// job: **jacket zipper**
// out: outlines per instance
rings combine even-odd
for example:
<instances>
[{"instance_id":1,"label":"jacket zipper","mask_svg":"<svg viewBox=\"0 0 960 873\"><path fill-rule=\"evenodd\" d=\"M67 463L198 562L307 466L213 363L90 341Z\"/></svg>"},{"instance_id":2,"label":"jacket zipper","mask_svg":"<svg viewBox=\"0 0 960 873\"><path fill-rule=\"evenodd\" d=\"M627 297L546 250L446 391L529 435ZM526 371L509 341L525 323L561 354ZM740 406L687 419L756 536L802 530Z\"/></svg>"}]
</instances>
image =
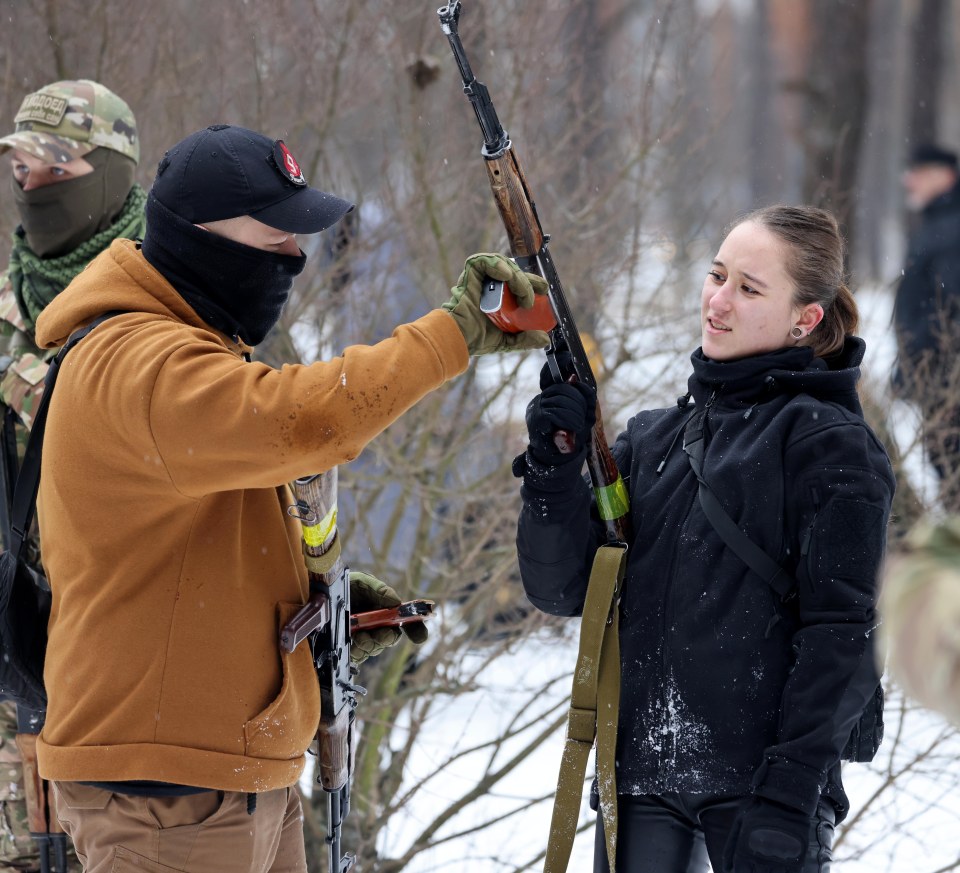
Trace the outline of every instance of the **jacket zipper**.
<instances>
[{"instance_id":1,"label":"jacket zipper","mask_svg":"<svg viewBox=\"0 0 960 873\"><path fill-rule=\"evenodd\" d=\"M805 528L801 537L800 548L800 560L803 561L807 560L815 527L821 507L819 493L817 487L811 486L810 489L814 510L814 514L808 526ZM808 574L812 589L814 585L815 573L809 571L808 567Z\"/></svg>"}]
</instances>

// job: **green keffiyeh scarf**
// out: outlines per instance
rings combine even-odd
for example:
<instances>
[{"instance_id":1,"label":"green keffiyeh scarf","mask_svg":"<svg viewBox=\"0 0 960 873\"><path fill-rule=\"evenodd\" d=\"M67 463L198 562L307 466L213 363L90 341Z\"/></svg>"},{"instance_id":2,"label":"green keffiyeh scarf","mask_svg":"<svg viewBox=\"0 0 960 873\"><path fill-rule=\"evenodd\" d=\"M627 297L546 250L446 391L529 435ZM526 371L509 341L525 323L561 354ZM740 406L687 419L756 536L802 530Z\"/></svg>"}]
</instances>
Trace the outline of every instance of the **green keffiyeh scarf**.
<instances>
[{"instance_id":1,"label":"green keffiyeh scarf","mask_svg":"<svg viewBox=\"0 0 960 873\"><path fill-rule=\"evenodd\" d=\"M43 310L91 260L103 251L116 239L142 238L145 230L144 207L147 193L138 185L134 185L127 197L123 209L112 224L67 254L53 258L40 258L30 249L20 228L14 232L8 275L22 316L32 335L35 328L36 319Z\"/></svg>"}]
</instances>

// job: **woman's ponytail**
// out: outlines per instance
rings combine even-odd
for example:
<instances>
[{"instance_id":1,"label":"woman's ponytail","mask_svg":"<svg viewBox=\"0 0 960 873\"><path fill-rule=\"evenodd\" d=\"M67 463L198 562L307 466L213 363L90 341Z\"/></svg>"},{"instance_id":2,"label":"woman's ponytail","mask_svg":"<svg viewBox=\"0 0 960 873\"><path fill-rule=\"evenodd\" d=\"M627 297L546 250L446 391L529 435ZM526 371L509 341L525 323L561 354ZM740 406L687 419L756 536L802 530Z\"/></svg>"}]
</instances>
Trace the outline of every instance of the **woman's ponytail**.
<instances>
[{"instance_id":1,"label":"woman's ponytail","mask_svg":"<svg viewBox=\"0 0 960 873\"><path fill-rule=\"evenodd\" d=\"M845 338L849 335L856 333L859 323L858 307L850 290L845 283L838 287L836 296L831 304L825 308L823 320L810 335L809 344L817 357L828 358L842 350Z\"/></svg>"}]
</instances>

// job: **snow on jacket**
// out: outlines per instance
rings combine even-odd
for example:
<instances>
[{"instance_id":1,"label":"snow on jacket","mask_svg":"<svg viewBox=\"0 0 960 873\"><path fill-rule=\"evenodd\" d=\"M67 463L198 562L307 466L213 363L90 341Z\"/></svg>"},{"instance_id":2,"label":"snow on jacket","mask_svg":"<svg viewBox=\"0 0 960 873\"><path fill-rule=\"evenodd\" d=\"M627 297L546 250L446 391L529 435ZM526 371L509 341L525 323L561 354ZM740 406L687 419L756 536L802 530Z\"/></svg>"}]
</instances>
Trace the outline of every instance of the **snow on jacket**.
<instances>
[{"instance_id":1,"label":"snow on jacket","mask_svg":"<svg viewBox=\"0 0 960 873\"><path fill-rule=\"evenodd\" d=\"M694 352L689 388L697 406L646 411L632 419L612 450L630 491L633 535L621 608L621 694L617 762L617 791L626 795L668 792L759 794L812 814L822 793L832 795L842 814L845 802L836 765L846 739L878 680L873 654L878 571L895 480L885 451L863 419L855 387L864 343L849 339L839 369L830 369L807 348L795 348L721 364ZM574 616L582 610L591 559L603 536L597 523L590 523L591 495L576 471L538 466L527 453L518 534L519 559L524 587L532 604L549 613ZM723 543L701 509L695 477L682 447L682 429L692 412L708 408L703 476L741 530L796 577L796 595L785 603Z\"/></svg>"},{"instance_id":2,"label":"snow on jacket","mask_svg":"<svg viewBox=\"0 0 960 873\"><path fill-rule=\"evenodd\" d=\"M353 346L331 361L275 368L242 359L243 349L204 323L130 241L118 241L94 261L40 316L36 337L46 347L62 344L74 330L110 310L124 310L91 332L65 359L51 403L45 439L38 510L44 559L53 594L45 677L50 706L38 747L40 771L47 780L153 780L233 791L264 791L296 783L319 718L319 687L307 645L281 655L278 630L305 601L308 591L297 522L285 512L294 501L285 483L348 462L377 434L429 392L466 369L468 351L454 320L440 310L395 330L392 337L372 347Z\"/></svg>"}]
</instances>

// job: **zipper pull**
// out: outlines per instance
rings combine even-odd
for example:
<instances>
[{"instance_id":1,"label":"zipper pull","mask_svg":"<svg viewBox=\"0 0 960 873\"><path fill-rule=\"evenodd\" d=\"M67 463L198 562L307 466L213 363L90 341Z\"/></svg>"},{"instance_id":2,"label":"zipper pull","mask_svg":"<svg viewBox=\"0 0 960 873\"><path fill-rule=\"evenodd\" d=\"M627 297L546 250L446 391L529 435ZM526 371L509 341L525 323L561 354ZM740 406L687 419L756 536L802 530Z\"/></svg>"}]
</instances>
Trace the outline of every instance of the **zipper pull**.
<instances>
[{"instance_id":1,"label":"zipper pull","mask_svg":"<svg viewBox=\"0 0 960 873\"><path fill-rule=\"evenodd\" d=\"M811 486L811 492L813 501L814 513L810 523L805 529L801 537L800 550L801 557L805 557L808 553L814 529L820 509L820 500L818 490Z\"/></svg>"}]
</instances>

